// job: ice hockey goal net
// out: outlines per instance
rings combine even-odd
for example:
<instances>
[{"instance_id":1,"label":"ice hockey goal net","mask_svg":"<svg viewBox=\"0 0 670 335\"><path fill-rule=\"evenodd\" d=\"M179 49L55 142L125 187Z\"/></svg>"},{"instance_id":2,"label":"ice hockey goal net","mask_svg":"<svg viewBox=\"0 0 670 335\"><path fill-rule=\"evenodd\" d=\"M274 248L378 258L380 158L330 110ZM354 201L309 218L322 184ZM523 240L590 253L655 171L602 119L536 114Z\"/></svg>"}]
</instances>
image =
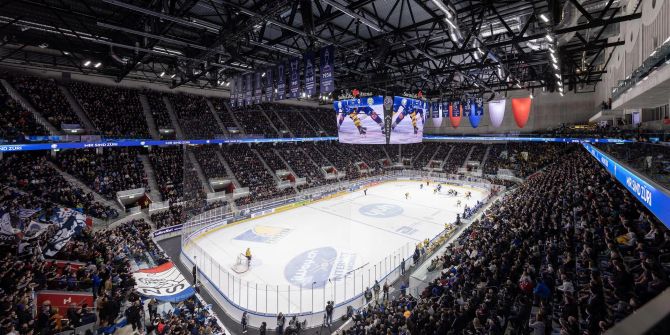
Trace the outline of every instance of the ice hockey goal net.
<instances>
[{"instance_id":1,"label":"ice hockey goal net","mask_svg":"<svg viewBox=\"0 0 670 335\"><path fill-rule=\"evenodd\" d=\"M233 271L237 273L243 273L248 271L249 269L249 264L247 259L245 255L241 253L237 256L237 258L235 262L232 267Z\"/></svg>"}]
</instances>

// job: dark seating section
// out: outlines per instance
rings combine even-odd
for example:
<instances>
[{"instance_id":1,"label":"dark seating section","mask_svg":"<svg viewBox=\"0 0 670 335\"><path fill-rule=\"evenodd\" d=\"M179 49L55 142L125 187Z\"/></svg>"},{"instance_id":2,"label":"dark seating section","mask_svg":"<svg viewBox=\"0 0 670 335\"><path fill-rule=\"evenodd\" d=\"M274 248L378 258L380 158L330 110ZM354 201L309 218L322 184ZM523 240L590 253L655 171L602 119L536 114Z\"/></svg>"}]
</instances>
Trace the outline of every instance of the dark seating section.
<instances>
[{"instance_id":1,"label":"dark seating section","mask_svg":"<svg viewBox=\"0 0 670 335\"><path fill-rule=\"evenodd\" d=\"M9 79L18 92L25 98L51 123L60 130L61 124L82 124L63 94L57 86L56 82L52 79L24 76L20 76Z\"/></svg>"},{"instance_id":2,"label":"dark seating section","mask_svg":"<svg viewBox=\"0 0 670 335\"><path fill-rule=\"evenodd\" d=\"M357 157L348 149L348 145L337 142L322 143L319 142L313 147L320 152L331 163L332 163L339 172L345 172L347 181L360 177L360 173L354 163L360 160L356 159Z\"/></svg>"},{"instance_id":3,"label":"dark seating section","mask_svg":"<svg viewBox=\"0 0 670 335\"><path fill-rule=\"evenodd\" d=\"M441 148L447 146L443 144L438 142L426 142L420 145L424 146L423 150L418 148L414 148L407 152L405 150L405 146L402 147L402 158L412 158L412 166L417 169L422 169L427 166L434 154L436 154L437 150L444 150ZM417 147L416 144L411 146Z\"/></svg>"},{"instance_id":4,"label":"dark seating section","mask_svg":"<svg viewBox=\"0 0 670 335\"><path fill-rule=\"evenodd\" d=\"M287 163L300 178L306 178L308 185L311 187L319 186L327 182L324 177L323 173L319 166L315 165L306 153L305 150L313 150L311 146L303 146L292 144L286 144L288 145L278 146L277 150L287 162Z\"/></svg>"},{"instance_id":5,"label":"dark seating section","mask_svg":"<svg viewBox=\"0 0 670 335\"><path fill-rule=\"evenodd\" d=\"M68 85L71 92L75 97L97 130L102 134L106 136L120 138L150 138L148 129L137 90L91 84L82 82L73 82Z\"/></svg>"},{"instance_id":6,"label":"dark seating section","mask_svg":"<svg viewBox=\"0 0 670 335\"><path fill-rule=\"evenodd\" d=\"M169 97L184 134L189 139L209 139L222 137L224 133L222 129L220 129L203 96L186 94L171 94Z\"/></svg>"},{"instance_id":7,"label":"dark seating section","mask_svg":"<svg viewBox=\"0 0 670 335\"><path fill-rule=\"evenodd\" d=\"M43 199L51 205L79 209L85 214L102 219L112 219L118 217L118 211L95 201L93 195L70 183L48 163L47 156L43 151L34 153L26 153L6 154L0 161L0 168L3 172L0 176L0 183L6 186L12 187L19 191L27 193L37 198Z\"/></svg>"},{"instance_id":8,"label":"dark seating section","mask_svg":"<svg viewBox=\"0 0 670 335\"><path fill-rule=\"evenodd\" d=\"M146 96L149 103L150 109L155 122L158 129L164 128L167 129L174 129L167 108L163 99L164 94L154 91L148 90L144 90L143 93Z\"/></svg>"},{"instance_id":9,"label":"dark seating section","mask_svg":"<svg viewBox=\"0 0 670 335\"><path fill-rule=\"evenodd\" d=\"M313 137L317 136L318 125L311 124L303 116L305 112L296 107L278 104L273 104L266 107L266 111L270 111L274 114L276 119L280 119L296 137ZM275 119L273 121L276 125Z\"/></svg>"},{"instance_id":10,"label":"dark seating section","mask_svg":"<svg viewBox=\"0 0 670 335\"><path fill-rule=\"evenodd\" d=\"M220 150L218 146L209 145L194 147L192 151L207 178L222 178L228 176L224 165L221 161L216 152Z\"/></svg>"},{"instance_id":11,"label":"dark seating section","mask_svg":"<svg viewBox=\"0 0 670 335\"><path fill-rule=\"evenodd\" d=\"M65 171L75 176L81 180L94 191L104 196L109 199L115 199L116 192L130 189L143 188L148 192L149 191L146 174L145 176L142 162L137 155L138 153L137 149L121 148L104 149L103 153L98 154L95 149L69 150L60 152L55 156L50 159Z\"/></svg>"},{"instance_id":12,"label":"dark seating section","mask_svg":"<svg viewBox=\"0 0 670 335\"><path fill-rule=\"evenodd\" d=\"M36 122L31 112L27 111L8 95L3 86L0 84L0 123L2 126L0 129L0 138L9 141L22 141L26 136L33 135L48 135L46 129Z\"/></svg>"},{"instance_id":13,"label":"dark seating section","mask_svg":"<svg viewBox=\"0 0 670 335\"><path fill-rule=\"evenodd\" d=\"M272 128L267 119L262 113L260 106L251 106L249 107L242 107L233 109L234 116L241 124L247 134L262 135L269 138L273 138L278 137L277 132Z\"/></svg>"},{"instance_id":14,"label":"dark seating section","mask_svg":"<svg viewBox=\"0 0 670 335\"><path fill-rule=\"evenodd\" d=\"M444 172L454 174L458 172L458 168L461 168L465 162L468 154L472 148L470 144L466 143L457 143L453 145L453 149L449 155L448 159L445 164L443 168Z\"/></svg>"},{"instance_id":15,"label":"dark seating section","mask_svg":"<svg viewBox=\"0 0 670 335\"><path fill-rule=\"evenodd\" d=\"M224 126L229 129L234 128L236 129L238 128L232 115L226 106L229 102L229 100L221 98L210 98L211 101L215 108L216 112L221 120ZM237 129L240 131L245 129Z\"/></svg>"}]
</instances>

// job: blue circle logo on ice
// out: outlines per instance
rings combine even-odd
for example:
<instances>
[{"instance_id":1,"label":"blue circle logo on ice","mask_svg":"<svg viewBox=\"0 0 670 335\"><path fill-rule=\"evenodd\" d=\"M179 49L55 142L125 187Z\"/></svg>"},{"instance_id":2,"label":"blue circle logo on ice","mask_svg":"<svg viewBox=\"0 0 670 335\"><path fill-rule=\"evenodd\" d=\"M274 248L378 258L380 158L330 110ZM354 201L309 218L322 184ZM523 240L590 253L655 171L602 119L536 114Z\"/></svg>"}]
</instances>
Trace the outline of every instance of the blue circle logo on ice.
<instances>
[{"instance_id":1,"label":"blue circle logo on ice","mask_svg":"<svg viewBox=\"0 0 670 335\"><path fill-rule=\"evenodd\" d=\"M364 215L377 218L387 218L397 216L403 213L403 208L397 205L385 203L374 203L363 206L359 209L359 212Z\"/></svg>"},{"instance_id":2,"label":"blue circle logo on ice","mask_svg":"<svg viewBox=\"0 0 670 335\"><path fill-rule=\"evenodd\" d=\"M324 286L326 281L330 278L331 273L336 263L338 256L337 250L331 247L322 247L305 251L291 259L289 263L285 266L284 273L286 279L293 285L305 288L311 288L313 283L315 288Z\"/></svg>"}]
</instances>

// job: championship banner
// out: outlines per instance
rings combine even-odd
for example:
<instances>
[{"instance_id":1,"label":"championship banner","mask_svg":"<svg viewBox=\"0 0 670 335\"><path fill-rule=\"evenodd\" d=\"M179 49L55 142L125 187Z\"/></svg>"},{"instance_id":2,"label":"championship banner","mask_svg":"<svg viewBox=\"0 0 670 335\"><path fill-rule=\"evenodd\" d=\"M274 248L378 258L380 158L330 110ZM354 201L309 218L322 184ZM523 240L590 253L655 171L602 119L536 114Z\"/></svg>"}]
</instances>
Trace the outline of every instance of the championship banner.
<instances>
[{"instance_id":1,"label":"championship banner","mask_svg":"<svg viewBox=\"0 0 670 335\"><path fill-rule=\"evenodd\" d=\"M316 93L316 81L314 61L314 53L312 52L305 53L303 58L304 62L305 89L305 94L306 92L307 97L310 97Z\"/></svg>"},{"instance_id":2,"label":"championship banner","mask_svg":"<svg viewBox=\"0 0 670 335\"><path fill-rule=\"evenodd\" d=\"M506 103L506 99L499 100L489 101L488 105L489 107L489 116L493 127L496 128L500 127L503 121L505 110Z\"/></svg>"},{"instance_id":3,"label":"championship banner","mask_svg":"<svg viewBox=\"0 0 670 335\"><path fill-rule=\"evenodd\" d=\"M282 61L277 66L277 91L276 98L277 100L281 100L285 99L286 86L286 82L285 67L286 63Z\"/></svg>"},{"instance_id":4,"label":"championship banner","mask_svg":"<svg viewBox=\"0 0 670 335\"><path fill-rule=\"evenodd\" d=\"M230 104L232 108L235 108L236 106L236 78L232 78L231 80L230 78Z\"/></svg>"},{"instance_id":5,"label":"championship banner","mask_svg":"<svg viewBox=\"0 0 670 335\"><path fill-rule=\"evenodd\" d=\"M290 91L290 98L298 98L300 93L300 81L299 66L299 62L300 62L298 58L294 57L289 61L290 71L289 79Z\"/></svg>"},{"instance_id":6,"label":"championship banner","mask_svg":"<svg viewBox=\"0 0 670 335\"><path fill-rule=\"evenodd\" d=\"M253 99L253 103L256 104L260 104L262 96L262 71L258 71L254 73L255 77L254 84Z\"/></svg>"},{"instance_id":7,"label":"championship banner","mask_svg":"<svg viewBox=\"0 0 670 335\"><path fill-rule=\"evenodd\" d=\"M519 128L524 128L528 121L531 108L531 104L532 100L529 98L512 98L512 109L515 120Z\"/></svg>"},{"instance_id":8,"label":"championship banner","mask_svg":"<svg viewBox=\"0 0 670 335\"><path fill-rule=\"evenodd\" d=\"M439 117L441 104L440 102L433 102L431 105L431 110L430 117L433 118L437 118Z\"/></svg>"},{"instance_id":9,"label":"championship banner","mask_svg":"<svg viewBox=\"0 0 670 335\"><path fill-rule=\"evenodd\" d=\"M237 107L242 107L244 104L244 77L240 75L239 77L238 75L236 80L237 86L237 90L236 88L237 96Z\"/></svg>"},{"instance_id":10,"label":"championship banner","mask_svg":"<svg viewBox=\"0 0 670 335\"><path fill-rule=\"evenodd\" d=\"M267 68L265 72L266 73L265 82L265 101L267 102L271 102L275 99L273 99L274 94L273 89L274 91L273 72L273 68Z\"/></svg>"},{"instance_id":11,"label":"championship banner","mask_svg":"<svg viewBox=\"0 0 670 335\"><path fill-rule=\"evenodd\" d=\"M483 107L482 100L481 98L472 99L472 101L470 106L471 110L470 109L469 119L471 124L473 128L477 128L478 127L480 123L481 117L483 114Z\"/></svg>"},{"instance_id":12,"label":"championship banner","mask_svg":"<svg viewBox=\"0 0 670 335\"><path fill-rule=\"evenodd\" d=\"M249 73L245 75L246 78L245 83L244 104L247 106L251 105L252 101L253 83L253 73Z\"/></svg>"},{"instance_id":13,"label":"championship banner","mask_svg":"<svg viewBox=\"0 0 670 335\"><path fill-rule=\"evenodd\" d=\"M320 93L323 94L330 93L334 91L334 77L333 75L334 69L335 49L333 45L329 45L321 48L320 53Z\"/></svg>"},{"instance_id":14,"label":"championship banner","mask_svg":"<svg viewBox=\"0 0 670 335\"><path fill-rule=\"evenodd\" d=\"M60 291L52 290L44 290L36 292L36 304L34 305L41 307L45 301L50 301L52 308L56 307L64 314L71 305L74 304L79 307L85 304L90 308L95 307L93 295L92 293L84 292Z\"/></svg>"},{"instance_id":15,"label":"championship banner","mask_svg":"<svg viewBox=\"0 0 670 335\"><path fill-rule=\"evenodd\" d=\"M449 114L451 104L447 101L443 101L442 104L442 118L448 118L450 113Z\"/></svg>"},{"instance_id":16,"label":"championship banner","mask_svg":"<svg viewBox=\"0 0 670 335\"><path fill-rule=\"evenodd\" d=\"M449 111L450 115L449 116L452 127L457 128L459 127L461 121L462 113L463 107L462 109L462 104L460 100L454 100L451 104Z\"/></svg>"},{"instance_id":17,"label":"championship banner","mask_svg":"<svg viewBox=\"0 0 670 335\"><path fill-rule=\"evenodd\" d=\"M195 290L190 285L176 267L173 262L168 262L159 266L152 268L140 270L132 274L136 282L135 288L142 296L154 298L161 301L178 302L185 300L195 294Z\"/></svg>"}]
</instances>

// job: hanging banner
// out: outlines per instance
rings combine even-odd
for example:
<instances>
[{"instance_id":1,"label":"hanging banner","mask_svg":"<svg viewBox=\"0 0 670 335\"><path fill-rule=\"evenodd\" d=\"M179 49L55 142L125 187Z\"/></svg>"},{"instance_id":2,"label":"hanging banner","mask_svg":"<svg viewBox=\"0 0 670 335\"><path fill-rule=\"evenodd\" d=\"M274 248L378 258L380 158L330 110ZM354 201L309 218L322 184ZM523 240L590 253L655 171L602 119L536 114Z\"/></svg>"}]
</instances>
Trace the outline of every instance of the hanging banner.
<instances>
[{"instance_id":1,"label":"hanging banner","mask_svg":"<svg viewBox=\"0 0 670 335\"><path fill-rule=\"evenodd\" d=\"M286 79L285 71L285 67L286 63L283 61L277 65L277 87L276 98L277 100L281 100L285 99L286 85L285 79Z\"/></svg>"},{"instance_id":2,"label":"hanging banner","mask_svg":"<svg viewBox=\"0 0 670 335\"><path fill-rule=\"evenodd\" d=\"M479 126L481 118L483 114L483 106L482 99L480 98L475 98L477 99L472 99L470 110L469 119L471 124L473 128L477 128Z\"/></svg>"},{"instance_id":3,"label":"hanging banner","mask_svg":"<svg viewBox=\"0 0 670 335\"><path fill-rule=\"evenodd\" d=\"M334 77L333 75L334 69L335 49L333 45L329 45L320 49L320 93L325 94L330 93L334 91Z\"/></svg>"},{"instance_id":4,"label":"hanging banner","mask_svg":"<svg viewBox=\"0 0 670 335\"><path fill-rule=\"evenodd\" d=\"M244 104L244 77L240 75L239 77L238 75L236 80L237 86L237 90L236 88L237 96L237 107L242 107Z\"/></svg>"},{"instance_id":5,"label":"hanging banner","mask_svg":"<svg viewBox=\"0 0 670 335\"><path fill-rule=\"evenodd\" d=\"M258 71L254 73L255 77L254 83L253 102L255 104L260 104L262 95L262 87L263 71Z\"/></svg>"},{"instance_id":6,"label":"hanging banner","mask_svg":"<svg viewBox=\"0 0 670 335\"><path fill-rule=\"evenodd\" d=\"M231 108L235 108L236 106L236 80L237 79L234 78L230 79L230 104Z\"/></svg>"},{"instance_id":7,"label":"hanging banner","mask_svg":"<svg viewBox=\"0 0 670 335\"><path fill-rule=\"evenodd\" d=\"M299 59L294 57L289 61L290 69L290 83L289 81L290 89L290 98L298 98L300 93L300 82L299 63Z\"/></svg>"},{"instance_id":8,"label":"hanging banner","mask_svg":"<svg viewBox=\"0 0 670 335\"><path fill-rule=\"evenodd\" d=\"M303 58L304 62L305 89L305 94L306 92L307 97L310 97L316 93L316 81L314 61L314 53L312 52L305 53Z\"/></svg>"},{"instance_id":9,"label":"hanging banner","mask_svg":"<svg viewBox=\"0 0 670 335\"><path fill-rule=\"evenodd\" d=\"M168 262L159 266L152 268L140 270L132 274L136 283L135 288L138 293L146 297L151 297L161 301L176 302L182 301L194 295L195 291L193 287L189 284L172 262Z\"/></svg>"},{"instance_id":10,"label":"hanging banner","mask_svg":"<svg viewBox=\"0 0 670 335\"><path fill-rule=\"evenodd\" d=\"M48 241L47 245L44 249L43 254L48 257L52 257L58 253L70 240L73 236L82 234L81 233L92 226L92 220L85 215L75 210L68 208L59 208L53 213L51 217L44 216L40 217L40 221L47 222L57 225L58 229L53 237Z\"/></svg>"},{"instance_id":11,"label":"hanging banner","mask_svg":"<svg viewBox=\"0 0 670 335\"><path fill-rule=\"evenodd\" d=\"M524 128L528 121L531 108L531 104L532 100L529 98L512 98L512 109L515 120L519 128Z\"/></svg>"},{"instance_id":12,"label":"hanging banner","mask_svg":"<svg viewBox=\"0 0 670 335\"><path fill-rule=\"evenodd\" d=\"M450 113L449 114L451 104L447 101L443 101L442 104L442 118L448 118Z\"/></svg>"},{"instance_id":13,"label":"hanging banner","mask_svg":"<svg viewBox=\"0 0 670 335\"><path fill-rule=\"evenodd\" d=\"M438 118L439 114L440 106L441 108L441 103L437 101L431 103L431 107L430 118Z\"/></svg>"},{"instance_id":14,"label":"hanging banner","mask_svg":"<svg viewBox=\"0 0 670 335\"><path fill-rule=\"evenodd\" d=\"M463 108L462 110L462 104L460 100L453 100L450 106L449 112L449 116L452 127L457 128L459 127L461 120Z\"/></svg>"},{"instance_id":15,"label":"hanging banner","mask_svg":"<svg viewBox=\"0 0 670 335\"><path fill-rule=\"evenodd\" d=\"M500 127L503 121L504 117L506 103L506 99L497 100L488 101L489 113L491 124L494 128Z\"/></svg>"},{"instance_id":16,"label":"hanging banner","mask_svg":"<svg viewBox=\"0 0 670 335\"><path fill-rule=\"evenodd\" d=\"M253 73L249 73L244 76L246 76L245 85L244 103L247 107L248 106L252 104L253 81Z\"/></svg>"},{"instance_id":17,"label":"hanging banner","mask_svg":"<svg viewBox=\"0 0 670 335\"><path fill-rule=\"evenodd\" d=\"M266 73L265 82L265 102L271 102L275 99L273 99L274 91L273 72L274 68L267 68L265 72Z\"/></svg>"}]
</instances>

